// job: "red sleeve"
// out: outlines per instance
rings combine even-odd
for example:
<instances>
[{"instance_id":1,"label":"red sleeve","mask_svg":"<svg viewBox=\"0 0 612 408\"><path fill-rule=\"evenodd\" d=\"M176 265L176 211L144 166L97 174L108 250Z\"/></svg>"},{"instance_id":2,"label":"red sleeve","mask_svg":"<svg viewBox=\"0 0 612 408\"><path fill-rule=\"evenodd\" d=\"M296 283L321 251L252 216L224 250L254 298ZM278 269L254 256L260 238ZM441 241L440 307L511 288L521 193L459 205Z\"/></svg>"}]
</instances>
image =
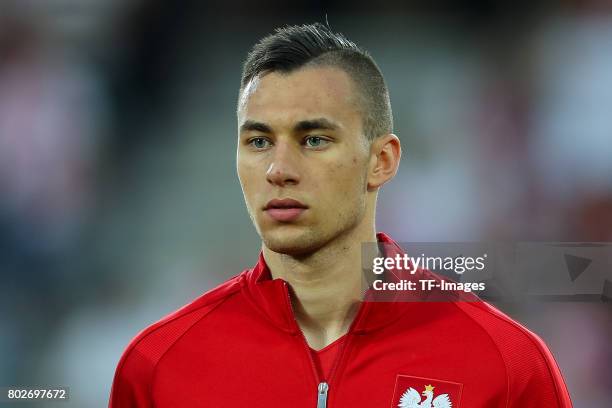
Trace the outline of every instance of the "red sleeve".
<instances>
[{"instance_id":1,"label":"red sleeve","mask_svg":"<svg viewBox=\"0 0 612 408\"><path fill-rule=\"evenodd\" d=\"M507 389L506 408L571 408L572 404L568 391L558 366L547 346L541 338L497 309L485 302L459 302L458 304L466 313L474 318L489 335L496 345L505 365Z\"/></svg>"},{"instance_id":2,"label":"red sleeve","mask_svg":"<svg viewBox=\"0 0 612 408\"><path fill-rule=\"evenodd\" d=\"M173 313L139 333L129 344L119 362L114 376L109 403L109 408L138 408L153 407L153 383L156 367L165 354L186 332L223 301L209 295L205 296Z\"/></svg>"},{"instance_id":3,"label":"red sleeve","mask_svg":"<svg viewBox=\"0 0 612 408\"><path fill-rule=\"evenodd\" d=\"M517 378L513 381L515 392L511 392L508 407L540 407L563 408L571 408L572 404L568 390L556 361L543 340L532 332L528 332L526 336L533 345L526 345L524 354L515 357L518 361L508 364L513 370Z\"/></svg>"},{"instance_id":4,"label":"red sleeve","mask_svg":"<svg viewBox=\"0 0 612 408\"><path fill-rule=\"evenodd\" d=\"M153 406L150 387L154 369L154 363L135 348L128 347L121 359L117 367L113 382L109 404L109 408L141 408Z\"/></svg>"}]
</instances>

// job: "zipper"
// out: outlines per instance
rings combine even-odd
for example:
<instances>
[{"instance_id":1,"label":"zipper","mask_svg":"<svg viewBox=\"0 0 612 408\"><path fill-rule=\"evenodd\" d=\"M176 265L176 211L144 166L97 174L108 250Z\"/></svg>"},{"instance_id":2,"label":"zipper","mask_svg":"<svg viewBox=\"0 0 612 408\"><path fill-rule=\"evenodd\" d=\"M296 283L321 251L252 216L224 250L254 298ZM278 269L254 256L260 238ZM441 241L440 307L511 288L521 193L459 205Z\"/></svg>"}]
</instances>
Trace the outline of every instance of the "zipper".
<instances>
[{"instance_id":1,"label":"zipper","mask_svg":"<svg viewBox=\"0 0 612 408\"><path fill-rule=\"evenodd\" d=\"M295 315L291 301L287 282L283 280L283 284L286 296L287 304L294 322L299 332L309 360L317 387L317 408L327 408L328 393L331 381L334 377L336 370L348 347L351 337L352 328L355 325L363 311L364 302L362 303L352 323L347 332L347 336L341 345L335 358L329 374L329 379L326 381L320 378L309 346L305 336L295 317Z\"/></svg>"},{"instance_id":2,"label":"zipper","mask_svg":"<svg viewBox=\"0 0 612 408\"><path fill-rule=\"evenodd\" d=\"M317 408L327 408L327 394L329 387L327 382L320 382L318 386L318 391Z\"/></svg>"}]
</instances>

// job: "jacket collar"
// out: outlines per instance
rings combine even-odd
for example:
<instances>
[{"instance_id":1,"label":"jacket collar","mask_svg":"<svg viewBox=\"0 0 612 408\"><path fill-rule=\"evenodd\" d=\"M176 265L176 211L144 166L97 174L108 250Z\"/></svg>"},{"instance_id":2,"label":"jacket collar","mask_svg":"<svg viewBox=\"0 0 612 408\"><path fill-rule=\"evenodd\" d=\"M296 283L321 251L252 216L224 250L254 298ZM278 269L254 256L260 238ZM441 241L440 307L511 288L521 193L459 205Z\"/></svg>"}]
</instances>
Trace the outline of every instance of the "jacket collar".
<instances>
[{"instance_id":1,"label":"jacket collar","mask_svg":"<svg viewBox=\"0 0 612 408\"><path fill-rule=\"evenodd\" d=\"M301 332L293 314L287 282L280 278L272 279L270 271L261 252L257 264L252 268L244 272L241 276L241 285L248 301L273 325L282 330L295 335ZM349 332L361 334L384 327L398 319L410 309L412 302L424 299L421 291L409 292L377 292L370 288L366 293L355 318L350 327ZM377 238L380 250L388 257L402 256L405 252L394 240L384 233L378 233ZM388 282L397 282L401 280L411 280L418 279L424 271L418 270L416 274L410 274L403 271L387 270L384 275L384 280Z\"/></svg>"}]
</instances>

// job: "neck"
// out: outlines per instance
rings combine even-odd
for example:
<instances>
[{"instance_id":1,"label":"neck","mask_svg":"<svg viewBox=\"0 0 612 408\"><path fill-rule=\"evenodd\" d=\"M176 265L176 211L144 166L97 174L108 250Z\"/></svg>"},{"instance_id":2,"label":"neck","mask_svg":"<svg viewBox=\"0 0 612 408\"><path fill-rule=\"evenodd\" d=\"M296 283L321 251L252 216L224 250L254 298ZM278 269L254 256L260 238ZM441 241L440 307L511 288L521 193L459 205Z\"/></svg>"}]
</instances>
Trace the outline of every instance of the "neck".
<instances>
[{"instance_id":1,"label":"neck","mask_svg":"<svg viewBox=\"0 0 612 408\"><path fill-rule=\"evenodd\" d=\"M318 350L333 342L347 332L363 297L364 287L361 248L362 242L377 242L373 222L369 224L359 227L335 239L324 246L309 254L296 257L275 252L264 246L262 251L273 278L281 278L288 282L291 288L293 309L296 319L310 346Z\"/></svg>"}]
</instances>

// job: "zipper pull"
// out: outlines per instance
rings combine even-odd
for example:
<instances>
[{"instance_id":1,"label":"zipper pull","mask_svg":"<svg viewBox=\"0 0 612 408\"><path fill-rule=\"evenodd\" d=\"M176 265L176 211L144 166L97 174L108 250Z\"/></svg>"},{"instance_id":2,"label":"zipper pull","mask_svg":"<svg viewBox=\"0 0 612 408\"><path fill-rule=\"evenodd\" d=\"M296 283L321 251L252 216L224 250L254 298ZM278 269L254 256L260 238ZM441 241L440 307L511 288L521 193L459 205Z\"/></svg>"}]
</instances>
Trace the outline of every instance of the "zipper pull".
<instances>
[{"instance_id":1,"label":"zipper pull","mask_svg":"<svg viewBox=\"0 0 612 408\"><path fill-rule=\"evenodd\" d=\"M329 387L327 382L322 382L318 384L318 391L317 408L327 408L327 396Z\"/></svg>"}]
</instances>

